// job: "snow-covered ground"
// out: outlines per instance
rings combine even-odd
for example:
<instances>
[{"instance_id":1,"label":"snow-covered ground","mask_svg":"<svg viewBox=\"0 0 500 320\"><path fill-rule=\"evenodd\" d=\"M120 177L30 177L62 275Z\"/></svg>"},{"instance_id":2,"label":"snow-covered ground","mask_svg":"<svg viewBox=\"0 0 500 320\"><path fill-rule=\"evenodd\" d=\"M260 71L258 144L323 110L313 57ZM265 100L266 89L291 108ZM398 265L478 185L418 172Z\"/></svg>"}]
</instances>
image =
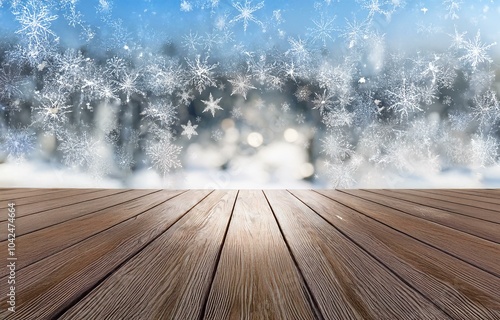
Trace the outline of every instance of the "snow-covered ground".
<instances>
[{"instance_id":1,"label":"snow-covered ground","mask_svg":"<svg viewBox=\"0 0 500 320\"><path fill-rule=\"evenodd\" d=\"M0 187L75 188L180 188L236 189L307 188L323 188L327 186L319 182L313 183L291 177L287 179L269 178L267 172L258 167L263 164L244 167L247 169L221 170L198 168L192 168L164 178L153 170L144 169L130 175L125 181L108 177L96 179L86 173L79 172L63 168L58 168L39 162L25 162L21 163L0 163ZM426 176L399 176L392 173L373 173L360 180L354 187L359 188L500 188L500 165L479 169L474 171L466 168L449 170ZM287 174L283 171L277 174Z\"/></svg>"}]
</instances>

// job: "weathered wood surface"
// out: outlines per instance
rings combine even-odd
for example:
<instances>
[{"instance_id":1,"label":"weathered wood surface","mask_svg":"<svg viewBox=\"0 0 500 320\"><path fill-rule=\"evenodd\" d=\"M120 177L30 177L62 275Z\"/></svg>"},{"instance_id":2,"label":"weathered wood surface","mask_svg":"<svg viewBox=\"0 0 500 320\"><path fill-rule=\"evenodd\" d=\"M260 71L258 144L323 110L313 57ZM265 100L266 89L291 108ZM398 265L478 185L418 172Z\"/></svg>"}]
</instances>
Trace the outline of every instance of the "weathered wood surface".
<instances>
[{"instance_id":1,"label":"weathered wood surface","mask_svg":"<svg viewBox=\"0 0 500 320\"><path fill-rule=\"evenodd\" d=\"M9 312L7 302L9 269L0 268L0 319L349 319L500 319L500 189L405 190L246 190L236 191L184 190L0 189L0 260L7 262L7 205L10 200L16 202L16 313Z\"/></svg>"},{"instance_id":2,"label":"weathered wood surface","mask_svg":"<svg viewBox=\"0 0 500 320\"><path fill-rule=\"evenodd\" d=\"M413 195L411 194L404 193L404 190L370 190L370 192L386 195L400 200L404 200L415 203L422 206L431 207L444 210L449 211L455 214L459 214L472 217L479 219L497 223L500 224L500 214L495 211L480 208L467 206L451 202Z\"/></svg>"}]
</instances>

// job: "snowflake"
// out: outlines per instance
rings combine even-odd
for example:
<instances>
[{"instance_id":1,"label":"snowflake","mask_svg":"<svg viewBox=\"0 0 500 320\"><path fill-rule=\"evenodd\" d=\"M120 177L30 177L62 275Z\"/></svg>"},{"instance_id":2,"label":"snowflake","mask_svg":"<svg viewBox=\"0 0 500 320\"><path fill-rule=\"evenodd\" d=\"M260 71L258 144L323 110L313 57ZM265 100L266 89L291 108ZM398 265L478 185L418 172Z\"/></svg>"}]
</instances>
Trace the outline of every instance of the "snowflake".
<instances>
[{"instance_id":1,"label":"snowflake","mask_svg":"<svg viewBox=\"0 0 500 320\"><path fill-rule=\"evenodd\" d=\"M461 8L461 5L463 1L459 0L444 0L442 3L444 7L445 7L447 12L445 16L446 19L451 18L449 19L454 20L459 19L458 12Z\"/></svg>"},{"instance_id":2,"label":"snowflake","mask_svg":"<svg viewBox=\"0 0 500 320\"><path fill-rule=\"evenodd\" d=\"M66 94L56 87L47 86L40 92L35 92L39 104L32 106L32 109L38 118L37 122L41 122L41 126L46 129L53 131L61 127L67 120L67 114L72 112L71 107L68 103Z\"/></svg>"},{"instance_id":3,"label":"snowflake","mask_svg":"<svg viewBox=\"0 0 500 320\"><path fill-rule=\"evenodd\" d=\"M177 93L177 97L179 98L179 103L183 104L184 105L189 105L191 102L195 97L191 90L184 88L183 90Z\"/></svg>"},{"instance_id":4,"label":"snowflake","mask_svg":"<svg viewBox=\"0 0 500 320\"><path fill-rule=\"evenodd\" d=\"M99 4L97 8L99 12L108 13L111 11L112 7L112 1L110 0L99 0Z\"/></svg>"},{"instance_id":5,"label":"snowflake","mask_svg":"<svg viewBox=\"0 0 500 320\"><path fill-rule=\"evenodd\" d=\"M129 103L131 95L136 94L142 95L143 94L138 87L139 78L142 74L138 71L134 71L130 72L125 72L120 76L118 80L113 81L119 91L123 92L126 96L126 102Z\"/></svg>"},{"instance_id":6,"label":"snowflake","mask_svg":"<svg viewBox=\"0 0 500 320\"><path fill-rule=\"evenodd\" d=\"M464 38L467 33L468 32L459 33L455 26L455 33L453 34L448 34L451 38L451 48L459 49L462 48L465 42L465 38Z\"/></svg>"},{"instance_id":7,"label":"snowflake","mask_svg":"<svg viewBox=\"0 0 500 320\"><path fill-rule=\"evenodd\" d=\"M20 75L19 71L7 65L0 65L0 100L4 100L8 101L18 96L22 93L20 89L20 85L23 84L24 80L22 76Z\"/></svg>"},{"instance_id":8,"label":"snowflake","mask_svg":"<svg viewBox=\"0 0 500 320\"><path fill-rule=\"evenodd\" d=\"M417 86L412 83L408 85L406 78L404 78L401 85L397 86L394 90L386 90L392 103L388 108L394 110L400 114L401 120L403 117L408 118L410 112L421 111L420 102L420 97Z\"/></svg>"},{"instance_id":9,"label":"snowflake","mask_svg":"<svg viewBox=\"0 0 500 320\"><path fill-rule=\"evenodd\" d=\"M202 62L200 55L197 55L196 60L192 61L186 57L186 62L188 66L187 74L188 78L188 83L196 88L200 93L208 87L215 86L217 82L213 79L214 75L213 71L219 64L214 64L212 65L208 64L208 55Z\"/></svg>"},{"instance_id":10,"label":"snowflake","mask_svg":"<svg viewBox=\"0 0 500 320\"><path fill-rule=\"evenodd\" d=\"M196 133L196 127L197 129L198 125L192 125L190 119L187 124L188 125L181 125L182 129L183 127L183 133L182 131L181 135L187 135L188 139L190 140L193 135L198 135L197 131Z\"/></svg>"},{"instance_id":11,"label":"snowflake","mask_svg":"<svg viewBox=\"0 0 500 320\"><path fill-rule=\"evenodd\" d=\"M284 102L283 104L282 102L281 109L284 112L288 112L290 109L290 104L286 102Z\"/></svg>"},{"instance_id":12,"label":"snowflake","mask_svg":"<svg viewBox=\"0 0 500 320\"><path fill-rule=\"evenodd\" d=\"M158 141L150 142L146 148L146 154L149 159L152 166L165 176L172 169L178 168L182 167L182 166L178 157L182 149L183 148L174 144L170 141L170 137L163 137Z\"/></svg>"},{"instance_id":13,"label":"snowflake","mask_svg":"<svg viewBox=\"0 0 500 320\"><path fill-rule=\"evenodd\" d=\"M118 77L122 74L126 73L127 71L127 64L125 60L123 58L114 56L106 61L106 66L105 71L110 74L116 77Z\"/></svg>"},{"instance_id":14,"label":"snowflake","mask_svg":"<svg viewBox=\"0 0 500 320\"><path fill-rule=\"evenodd\" d=\"M480 35L480 31L478 29L476 36L473 41L467 40L463 42L462 47L465 51L465 54L459 58L461 61L465 61L468 64L475 70L478 65L484 62L492 62L493 60L488 56L487 51L491 47L496 45L496 42L492 43L488 45L481 43Z\"/></svg>"},{"instance_id":15,"label":"snowflake","mask_svg":"<svg viewBox=\"0 0 500 320\"><path fill-rule=\"evenodd\" d=\"M364 0L362 6L364 9L368 10L368 15L367 20L372 20L375 15L376 14L380 14L384 15L387 19L389 19L394 11L395 7L389 8L386 7L394 4L394 6L397 6L397 1L384 1L376 0Z\"/></svg>"},{"instance_id":16,"label":"snowflake","mask_svg":"<svg viewBox=\"0 0 500 320\"><path fill-rule=\"evenodd\" d=\"M304 123L306 118L304 114L302 113L300 113L296 115L296 121L298 124L302 124Z\"/></svg>"},{"instance_id":17,"label":"snowflake","mask_svg":"<svg viewBox=\"0 0 500 320\"><path fill-rule=\"evenodd\" d=\"M324 114L326 110L331 110L334 105L333 100L332 102L333 95L332 95L325 89L322 94L315 93L315 99L312 101L314 105L313 109L319 109L321 115L323 115Z\"/></svg>"},{"instance_id":18,"label":"snowflake","mask_svg":"<svg viewBox=\"0 0 500 320\"><path fill-rule=\"evenodd\" d=\"M230 79L228 80L231 84L233 88L232 91L231 95L238 94L242 95L245 100L246 100L247 92L252 89L256 89L256 87L252 86L250 77L251 76L238 74L234 79Z\"/></svg>"},{"instance_id":19,"label":"snowflake","mask_svg":"<svg viewBox=\"0 0 500 320\"><path fill-rule=\"evenodd\" d=\"M99 156L96 150L99 141L90 135L85 130L78 134L65 134L65 137L57 149L63 153L63 163L72 168L87 168L91 167L92 163L96 161Z\"/></svg>"},{"instance_id":20,"label":"snowflake","mask_svg":"<svg viewBox=\"0 0 500 320\"><path fill-rule=\"evenodd\" d=\"M348 41L348 48L353 48L357 44L368 37L367 34L367 26L366 22L359 23L355 18L352 22L347 20L346 21L347 26L340 36L344 38Z\"/></svg>"},{"instance_id":21,"label":"snowflake","mask_svg":"<svg viewBox=\"0 0 500 320\"><path fill-rule=\"evenodd\" d=\"M251 6L251 1L245 0L244 5L239 2L232 2L232 6L241 13L237 15L229 22L232 23L237 22L241 20L243 21L244 31L246 32L248 25L249 21L251 21L261 26L262 26L262 22L256 19L253 14L256 11L264 7L264 1L258 3L254 6Z\"/></svg>"},{"instance_id":22,"label":"snowflake","mask_svg":"<svg viewBox=\"0 0 500 320\"><path fill-rule=\"evenodd\" d=\"M484 93L479 95L474 96L473 101L472 112L472 116L476 119L482 124L487 124L490 120L495 121L500 118L500 103L495 92L493 90L489 90Z\"/></svg>"},{"instance_id":23,"label":"snowflake","mask_svg":"<svg viewBox=\"0 0 500 320\"><path fill-rule=\"evenodd\" d=\"M14 33L22 35L22 43L26 44L26 47L17 47L19 55L24 58L33 66L39 64L42 60L51 55L54 49L50 42L58 42L59 39L50 28L51 22L59 18L55 15L51 15L49 8L42 3L44 2L33 0L29 0L25 4L19 3L12 12L16 15L16 19L21 24L21 28Z\"/></svg>"},{"instance_id":24,"label":"snowflake","mask_svg":"<svg viewBox=\"0 0 500 320\"><path fill-rule=\"evenodd\" d=\"M180 10L185 12L189 12L192 11L193 8L191 3L188 1L183 0L182 2L181 0L180 6Z\"/></svg>"},{"instance_id":25,"label":"snowflake","mask_svg":"<svg viewBox=\"0 0 500 320\"><path fill-rule=\"evenodd\" d=\"M198 33L190 31L189 34L183 36L182 39L182 44L186 49L190 50L197 51L200 46L202 38L202 37L198 35Z\"/></svg>"},{"instance_id":26,"label":"snowflake","mask_svg":"<svg viewBox=\"0 0 500 320\"><path fill-rule=\"evenodd\" d=\"M353 152L351 144L345 140L344 136L339 132L335 131L330 133L326 138L319 140L322 144L322 153L324 153L333 159L335 163L342 162L348 157L353 154Z\"/></svg>"},{"instance_id":27,"label":"snowflake","mask_svg":"<svg viewBox=\"0 0 500 320\"><path fill-rule=\"evenodd\" d=\"M353 114L347 111L347 110L342 109L340 110L323 114L323 121L327 127L332 129L338 127L346 126L350 126L353 122Z\"/></svg>"},{"instance_id":28,"label":"snowflake","mask_svg":"<svg viewBox=\"0 0 500 320\"><path fill-rule=\"evenodd\" d=\"M180 84L178 79L181 78L183 72L180 66L172 61L163 61L155 61L146 67L146 76L147 74L146 81L147 85L154 94L159 95L167 94L171 95L177 88Z\"/></svg>"},{"instance_id":29,"label":"snowflake","mask_svg":"<svg viewBox=\"0 0 500 320\"><path fill-rule=\"evenodd\" d=\"M311 95L311 92L307 86L299 86L294 94L296 97L298 101L306 101L308 100L310 95Z\"/></svg>"},{"instance_id":30,"label":"snowflake","mask_svg":"<svg viewBox=\"0 0 500 320\"><path fill-rule=\"evenodd\" d=\"M147 118L149 118L154 121L159 121L160 124L167 127L175 123L176 120L178 119L176 115L177 115L176 109L171 102L163 99L156 101L152 101L146 106L144 110L141 114Z\"/></svg>"},{"instance_id":31,"label":"snowflake","mask_svg":"<svg viewBox=\"0 0 500 320\"><path fill-rule=\"evenodd\" d=\"M213 118L215 115L216 110L223 110L223 108L218 105L222 98L219 98L215 100L213 98L212 93L210 93L209 98L209 100L202 100L202 101L206 106L203 112L211 111Z\"/></svg>"},{"instance_id":32,"label":"snowflake","mask_svg":"<svg viewBox=\"0 0 500 320\"><path fill-rule=\"evenodd\" d=\"M326 172L329 178L329 183L331 188L349 188L353 186L356 182L353 176L358 166L356 163L340 164L332 164L325 160L324 165L326 169Z\"/></svg>"},{"instance_id":33,"label":"snowflake","mask_svg":"<svg viewBox=\"0 0 500 320\"><path fill-rule=\"evenodd\" d=\"M253 78L262 86L268 85L273 89L280 88L283 83L280 77L276 76L276 62L268 63L265 56L260 56L256 62L253 58L248 61L249 69L251 73Z\"/></svg>"},{"instance_id":34,"label":"snowflake","mask_svg":"<svg viewBox=\"0 0 500 320\"><path fill-rule=\"evenodd\" d=\"M135 163L134 156L132 152L129 152L126 148L120 147L122 148L118 148L115 154L115 160L118 167L122 170L130 170Z\"/></svg>"},{"instance_id":35,"label":"snowflake","mask_svg":"<svg viewBox=\"0 0 500 320\"><path fill-rule=\"evenodd\" d=\"M218 142L218 141L222 140L223 136L224 136L224 132L218 128L211 133L211 137L214 141Z\"/></svg>"},{"instance_id":36,"label":"snowflake","mask_svg":"<svg viewBox=\"0 0 500 320\"><path fill-rule=\"evenodd\" d=\"M236 107L238 108L234 108L231 112L231 116L235 119L240 119L244 116L243 115L242 111L240 107Z\"/></svg>"},{"instance_id":37,"label":"snowflake","mask_svg":"<svg viewBox=\"0 0 500 320\"><path fill-rule=\"evenodd\" d=\"M312 20L314 27L312 28L308 28L309 32L309 36L310 36L313 42L321 41L324 47L329 42L334 42L334 38L332 37L332 33L336 30L333 24L337 16L327 19L326 20L322 14L319 20Z\"/></svg>"},{"instance_id":38,"label":"snowflake","mask_svg":"<svg viewBox=\"0 0 500 320\"><path fill-rule=\"evenodd\" d=\"M309 56L309 52L307 48L306 49L306 44L299 36L298 39L289 38L290 49L287 52L287 54L291 54L297 61L302 62L306 61Z\"/></svg>"},{"instance_id":39,"label":"snowflake","mask_svg":"<svg viewBox=\"0 0 500 320\"><path fill-rule=\"evenodd\" d=\"M471 140L470 153L470 157L473 166L483 168L487 166L496 164L497 160L499 156L499 144L497 140L493 136L489 135L487 137L483 137L478 135L474 135Z\"/></svg>"},{"instance_id":40,"label":"snowflake","mask_svg":"<svg viewBox=\"0 0 500 320\"><path fill-rule=\"evenodd\" d=\"M36 136L34 132L24 128L22 129L8 129L5 135L0 138L0 150L4 150L8 155L8 156L19 160L30 154L35 148Z\"/></svg>"}]
</instances>

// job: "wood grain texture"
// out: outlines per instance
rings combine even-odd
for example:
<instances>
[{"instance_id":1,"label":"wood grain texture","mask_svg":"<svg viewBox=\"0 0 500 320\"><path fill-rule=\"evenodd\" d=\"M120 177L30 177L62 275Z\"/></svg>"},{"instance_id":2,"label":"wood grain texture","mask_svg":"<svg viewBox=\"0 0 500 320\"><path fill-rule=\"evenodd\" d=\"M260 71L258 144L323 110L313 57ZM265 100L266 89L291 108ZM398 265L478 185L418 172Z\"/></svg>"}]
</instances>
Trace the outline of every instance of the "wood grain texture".
<instances>
[{"instance_id":1,"label":"wood grain texture","mask_svg":"<svg viewBox=\"0 0 500 320\"><path fill-rule=\"evenodd\" d=\"M469 201L469 205L478 206L485 203L489 205L492 204L496 207L495 211L500 211L500 194L495 198L486 197L483 195L478 195L463 193L459 193L454 191L448 190L444 190L441 189L437 190L418 190L427 193L442 195L448 196L454 198L466 199Z\"/></svg>"},{"instance_id":2,"label":"wood grain texture","mask_svg":"<svg viewBox=\"0 0 500 320\"><path fill-rule=\"evenodd\" d=\"M314 313L309 301L307 289L292 259L272 213L262 192L258 191L243 190L239 193L230 224L206 307L204 319L314 319Z\"/></svg>"},{"instance_id":3,"label":"wood grain texture","mask_svg":"<svg viewBox=\"0 0 500 320\"><path fill-rule=\"evenodd\" d=\"M435 198L450 197L496 205L500 196L500 190L391 190L345 190L241 191L236 197L236 191L189 190L16 189L0 189L0 198L15 195L18 210L16 249L18 255L16 281L16 314L6 311L7 286L0 284L0 319L46 319L61 318L88 319L330 319L500 319L500 261L498 236L495 232L500 212ZM65 199L64 206L23 215L24 208L40 203L48 207L54 202ZM0 259L6 261L7 241L0 241ZM0 268L0 283L7 283L7 268ZM94 193L106 196L82 201L80 197ZM6 219L5 203L0 200L0 219Z\"/></svg>"},{"instance_id":4,"label":"wood grain texture","mask_svg":"<svg viewBox=\"0 0 500 320\"><path fill-rule=\"evenodd\" d=\"M423 197L416 195L403 192L403 190L370 190L370 192L386 195L391 197L397 199L405 200L411 202L421 205L432 207L464 215L500 224L500 216L497 212L489 210L478 208L473 208L459 204L454 203L446 201Z\"/></svg>"},{"instance_id":5,"label":"wood grain texture","mask_svg":"<svg viewBox=\"0 0 500 320\"><path fill-rule=\"evenodd\" d=\"M500 227L498 224L478 219L471 217L453 213L443 210L416 204L408 201L393 198L363 190L342 190L342 192L360 197L367 200L389 207L399 210L405 213L449 227L464 232L498 243L500 243Z\"/></svg>"},{"instance_id":6,"label":"wood grain texture","mask_svg":"<svg viewBox=\"0 0 500 320\"><path fill-rule=\"evenodd\" d=\"M71 205L75 205L80 203L84 203L87 201L102 198L119 193L122 193L128 191L125 189L104 189L97 192L78 194L78 190L75 195L51 201L50 200L39 203L33 203L22 206L22 211L20 207L16 214L18 218L45 211L58 208L63 208Z\"/></svg>"},{"instance_id":7,"label":"wood grain texture","mask_svg":"<svg viewBox=\"0 0 500 320\"><path fill-rule=\"evenodd\" d=\"M500 276L500 245L462 232L405 214L397 210L384 206L341 192L333 190L323 191L322 189L321 193L362 213L409 235L421 241L436 247L482 269L491 273L496 276Z\"/></svg>"},{"instance_id":8,"label":"wood grain texture","mask_svg":"<svg viewBox=\"0 0 500 320\"><path fill-rule=\"evenodd\" d=\"M500 197L500 191L494 190L484 190L464 189L448 189L456 193L474 195L482 197L484 199L499 199Z\"/></svg>"},{"instance_id":9,"label":"wood grain texture","mask_svg":"<svg viewBox=\"0 0 500 320\"><path fill-rule=\"evenodd\" d=\"M397 190L397 192L408 194L425 199L426 198L437 200L454 204L458 204L467 209L472 211L473 210L481 209L492 212L493 215L494 213L497 217L500 216L500 209L499 205L477 201L473 201L469 199L465 199L462 197L457 197L440 194L438 190L423 191L419 190Z\"/></svg>"},{"instance_id":10,"label":"wood grain texture","mask_svg":"<svg viewBox=\"0 0 500 320\"><path fill-rule=\"evenodd\" d=\"M127 219L129 219L153 207L178 194L180 191L162 191L149 194L151 190L136 190L131 192L142 196L130 201L105 209L101 210L42 229L16 238L16 242L18 262L18 270L46 257L87 238ZM7 241L0 242L0 259L6 260L7 256ZM0 276L6 275L8 270L5 267L0 270Z\"/></svg>"},{"instance_id":11,"label":"wood grain texture","mask_svg":"<svg viewBox=\"0 0 500 320\"><path fill-rule=\"evenodd\" d=\"M20 197L19 199L15 198L11 199L16 205L18 207L28 204L36 203L40 203L46 201L51 201L62 198L70 196L78 195L88 193L97 192L100 190L94 189L89 189L75 190L67 189L65 190L49 190L40 194L36 194L28 196L24 193L19 193ZM8 207L8 202L3 200L0 204L0 210Z\"/></svg>"},{"instance_id":12,"label":"wood grain texture","mask_svg":"<svg viewBox=\"0 0 500 320\"><path fill-rule=\"evenodd\" d=\"M405 283L382 264L367 253L309 208L286 191L265 191L283 233L314 296L318 300L324 319L449 319L448 315L440 310L431 302Z\"/></svg>"},{"instance_id":13,"label":"wood grain texture","mask_svg":"<svg viewBox=\"0 0 500 320\"><path fill-rule=\"evenodd\" d=\"M352 209L325 197L319 193L303 190L290 190L293 194L355 242L393 271L413 287L455 319L469 320L474 319L500 319L500 294L497 288L500 286L500 279L463 261L445 253L389 227Z\"/></svg>"},{"instance_id":14,"label":"wood grain texture","mask_svg":"<svg viewBox=\"0 0 500 320\"><path fill-rule=\"evenodd\" d=\"M7 202L38 195L42 195L55 192L67 191L67 189L25 189L15 188L7 190L0 189L0 201L5 201Z\"/></svg>"},{"instance_id":15,"label":"wood grain texture","mask_svg":"<svg viewBox=\"0 0 500 320\"><path fill-rule=\"evenodd\" d=\"M18 307L15 314L7 313L5 308L0 309L0 318L29 320L34 319L53 319L62 312L84 296L98 284L98 282L110 275L126 261L135 255L167 229L189 210L211 192L202 190L185 192L145 212L92 236L45 259L18 271L17 300ZM5 304L6 290L5 286L0 286L1 304ZM117 211L115 215L120 215L122 211ZM134 306L140 309L144 306ZM164 200L168 199L166 193ZM0 281L6 280L4 276Z\"/></svg>"},{"instance_id":16,"label":"wood grain texture","mask_svg":"<svg viewBox=\"0 0 500 320\"><path fill-rule=\"evenodd\" d=\"M16 219L16 236L20 236L57 224L98 211L118 205L124 202L132 200L154 192L149 190L143 190L136 192L117 190L109 192L105 192L102 190L97 193L104 193L105 196L83 202L80 202L81 196L76 194L72 196L77 203L59 208L51 209L29 215L19 215ZM2 221L0 224L0 230L7 228L8 221ZM6 240L7 234L0 234L0 241ZM23 212L23 207L16 207L16 213ZM54 199L55 203L60 200ZM135 194L135 196L130 195Z\"/></svg>"},{"instance_id":17,"label":"wood grain texture","mask_svg":"<svg viewBox=\"0 0 500 320\"><path fill-rule=\"evenodd\" d=\"M236 191L215 191L206 198L154 241L62 316L63 319L199 319L212 279L213 273L236 198Z\"/></svg>"}]
</instances>

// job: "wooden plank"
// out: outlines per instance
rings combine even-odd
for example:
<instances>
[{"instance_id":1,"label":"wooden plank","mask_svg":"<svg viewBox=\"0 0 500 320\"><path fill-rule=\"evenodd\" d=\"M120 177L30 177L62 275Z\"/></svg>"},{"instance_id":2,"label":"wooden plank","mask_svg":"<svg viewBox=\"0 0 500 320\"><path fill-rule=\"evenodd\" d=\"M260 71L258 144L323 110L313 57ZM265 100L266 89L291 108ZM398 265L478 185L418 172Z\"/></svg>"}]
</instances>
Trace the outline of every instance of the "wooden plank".
<instances>
[{"instance_id":1,"label":"wooden plank","mask_svg":"<svg viewBox=\"0 0 500 320\"><path fill-rule=\"evenodd\" d=\"M500 279L493 275L396 230L350 208L314 192L302 190L292 190L291 192L353 241L363 248L375 258L399 275L402 279L440 307L453 318L466 320L473 319L500 319L500 294L498 290L500 286Z\"/></svg>"},{"instance_id":2,"label":"wooden plank","mask_svg":"<svg viewBox=\"0 0 500 320\"><path fill-rule=\"evenodd\" d=\"M315 315L309 301L307 288L295 266L272 213L262 192L260 191L242 190L239 194L234 210L215 276L207 302L204 319L313 319Z\"/></svg>"},{"instance_id":3,"label":"wooden plank","mask_svg":"<svg viewBox=\"0 0 500 320\"><path fill-rule=\"evenodd\" d=\"M236 191L215 191L195 207L164 233L114 273L63 315L60 319L199 319L208 293L220 251L236 197ZM145 303L147 303L147 308L137 308Z\"/></svg>"},{"instance_id":4,"label":"wooden plank","mask_svg":"<svg viewBox=\"0 0 500 320\"><path fill-rule=\"evenodd\" d=\"M132 218L149 209L156 206L180 193L179 191L160 191L148 195L142 196L130 201L108 208L101 210L21 236L16 238L16 252L18 259L17 268L18 270L46 257L64 249L78 242L128 219ZM0 242L0 259L6 261L7 255L7 241ZM149 192L149 190L135 190L130 192L143 195ZM8 270L5 267L0 270L0 276L6 275Z\"/></svg>"},{"instance_id":5,"label":"wooden plank","mask_svg":"<svg viewBox=\"0 0 500 320\"><path fill-rule=\"evenodd\" d=\"M441 194L439 190L426 191L416 190L401 190L402 193L410 194L416 196L439 200L461 205L464 206L470 210L479 209L489 210L494 212L497 216L500 216L500 205L471 200L460 197L449 196Z\"/></svg>"},{"instance_id":6,"label":"wooden plank","mask_svg":"<svg viewBox=\"0 0 500 320\"><path fill-rule=\"evenodd\" d=\"M448 196L452 198L457 198L470 200L470 205L474 205L474 206L478 205L482 203L486 203L496 205L497 211L500 210L500 196L496 198L489 198L482 195L475 195L463 193L459 193L454 191L441 189L436 190L418 190L427 193L436 194Z\"/></svg>"},{"instance_id":7,"label":"wooden plank","mask_svg":"<svg viewBox=\"0 0 500 320\"><path fill-rule=\"evenodd\" d=\"M431 301L425 298L416 290L410 287L382 264L366 252L309 208L286 191L282 190L265 192L287 242L314 296L325 319L450 319L448 315L435 306Z\"/></svg>"},{"instance_id":8,"label":"wooden plank","mask_svg":"<svg viewBox=\"0 0 500 320\"><path fill-rule=\"evenodd\" d=\"M500 245L465 233L408 215L401 212L348 194L333 190L321 190L320 193L325 195L330 198L350 207L368 216L409 235L421 241L436 247L465 261L497 276L500 276Z\"/></svg>"},{"instance_id":9,"label":"wooden plank","mask_svg":"<svg viewBox=\"0 0 500 320\"><path fill-rule=\"evenodd\" d=\"M11 201L15 203L18 208L23 205L37 203L39 204L45 201L53 201L53 200L71 196L101 191L100 190L80 189L82 190L68 189L66 190L60 190L44 192L40 194L31 195L27 197L23 197L18 199L14 198ZM2 201L0 204L0 210L4 208L8 208L8 201Z\"/></svg>"},{"instance_id":10,"label":"wooden plank","mask_svg":"<svg viewBox=\"0 0 500 320\"><path fill-rule=\"evenodd\" d=\"M55 200L56 201L47 201L40 203L35 203L24 205L21 210L17 210L16 214L17 218L53 209L66 207L72 205L79 203L83 203L86 201L101 198L107 197L107 196L119 193L126 192L128 189L103 189L98 192L86 193L77 196L73 196ZM5 222L5 216L3 216L4 220Z\"/></svg>"},{"instance_id":11,"label":"wooden plank","mask_svg":"<svg viewBox=\"0 0 500 320\"><path fill-rule=\"evenodd\" d=\"M447 211L421 205L417 205L411 202L389 197L368 191L358 190L343 190L343 192L395 209L411 215L471 234L500 244L500 227L498 224L458 214L451 213Z\"/></svg>"},{"instance_id":12,"label":"wooden plank","mask_svg":"<svg viewBox=\"0 0 500 320\"><path fill-rule=\"evenodd\" d=\"M109 276L128 260L144 248L189 210L210 193L211 191L202 190L186 192L151 209L131 219L126 220L89 238L48 257L17 272L16 276L17 306L15 314L9 313L4 307L0 311L0 318L9 319L53 319L89 292L103 279ZM6 296L6 286L0 286L0 304L5 304ZM146 305L137 305L138 309L143 310ZM97 216L95 223L100 223ZM0 281L6 281L5 276Z\"/></svg>"},{"instance_id":13,"label":"wooden plank","mask_svg":"<svg viewBox=\"0 0 500 320\"><path fill-rule=\"evenodd\" d=\"M81 202L82 196L75 195L72 197L76 203L75 204L49 210L28 215L24 215L18 214L23 212L23 206L16 207L16 215L21 217L16 217L15 223L16 227L16 236L18 237L29 233L38 230L54 225L104 209L109 208L138 197L155 192L152 190L141 190L135 191L125 190L102 190L98 192L103 196L98 198ZM7 230L8 221L2 221L0 224L0 230ZM7 234L0 234L0 241L7 240ZM7 210L2 216L7 220ZM58 202L58 199L53 200Z\"/></svg>"},{"instance_id":14,"label":"wooden plank","mask_svg":"<svg viewBox=\"0 0 500 320\"><path fill-rule=\"evenodd\" d=\"M492 192L489 190L485 190L479 191L468 189L448 189L456 193L474 195L490 199L499 199L500 197L500 192Z\"/></svg>"},{"instance_id":15,"label":"wooden plank","mask_svg":"<svg viewBox=\"0 0 500 320\"><path fill-rule=\"evenodd\" d=\"M492 222L496 223L500 223L500 215L496 212L489 210L482 209L478 208L471 208L466 206L445 201L422 197L406 193L401 190L369 190L372 192L385 195L419 204L444 210Z\"/></svg>"},{"instance_id":16,"label":"wooden plank","mask_svg":"<svg viewBox=\"0 0 500 320\"><path fill-rule=\"evenodd\" d=\"M63 189L30 189L26 190L22 189L14 189L12 190L4 191L0 191L0 201L4 201L8 202L16 200L23 198L28 198L37 195L66 191Z\"/></svg>"}]
</instances>

